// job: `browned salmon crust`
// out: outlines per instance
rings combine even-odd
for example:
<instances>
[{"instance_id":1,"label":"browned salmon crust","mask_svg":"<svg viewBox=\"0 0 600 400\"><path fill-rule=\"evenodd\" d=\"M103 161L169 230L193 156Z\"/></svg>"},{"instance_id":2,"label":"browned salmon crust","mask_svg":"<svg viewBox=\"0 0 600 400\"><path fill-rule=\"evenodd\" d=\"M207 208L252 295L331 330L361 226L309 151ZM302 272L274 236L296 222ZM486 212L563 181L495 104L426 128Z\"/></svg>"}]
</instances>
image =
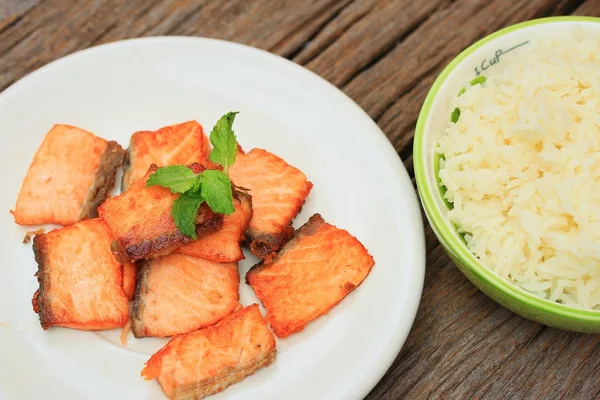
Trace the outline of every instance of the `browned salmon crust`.
<instances>
[{"instance_id":1,"label":"browned salmon crust","mask_svg":"<svg viewBox=\"0 0 600 400\"><path fill-rule=\"evenodd\" d=\"M266 233L249 229L245 233L245 239L252 253L258 257L267 261L268 262L272 257L275 251L280 248L291 239L294 234L294 229L291 225L284 228L278 233Z\"/></svg>"},{"instance_id":2,"label":"browned salmon crust","mask_svg":"<svg viewBox=\"0 0 600 400\"><path fill-rule=\"evenodd\" d=\"M140 322L142 318L143 308L143 304L140 300L148 290L147 279L149 272L150 262L146 260L137 261L137 271L134 296L133 299L133 304L131 314L131 324L132 332L136 338L144 337L143 328L143 321L141 324Z\"/></svg>"},{"instance_id":3,"label":"browned salmon crust","mask_svg":"<svg viewBox=\"0 0 600 400\"><path fill-rule=\"evenodd\" d=\"M41 325L44 330L48 329L52 325L53 317L50 309L44 301L39 302L40 293L48 293L50 290L50 282L49 275L47 272L49 268L47 260L45 256L46 252L46 243L40 235L35 235L33 242L33 246L34 258L38 265L38 270L35 275L38 278L39 288L34 294L32 302L34 311L38 313Z\"/></svg>"},{"instance_id":4,"label":"browned salmon crust","mask_svg":"<svg viewBox=\"0 0 600 400\"><path fill-rule=\"evenodd\" d=\"M131 167L131 149L127 148L125 151L123 163L122 167L123 173L121 177L120 187L121 191L121 193L124 193L128 188L128 186L126 182L126 173Z\"/></svg>"},{"instance_id":5,"label":"browned salmon crust","mask_svg":"<svg viewBox=\"0 0 600 400\"><path fill-rule=\"evenodd\" d=\"M255 273L259 273L263 269L268 267L268 265L281 259L289 250L294 248L296 242L302 241L302 237L314 235L318 230L322 226L326 223L320 214L317 213L310 217L306 223L296 230L293 230L291 235L294 239L286 241L287 245L283 247L276 253L274 257L266 260L262 260L250 268L246 274L245 279L246 283L250 284L248 277Z\"/></svg>"},{"instance_id":6,"label":"browned salmon crust","mask_svg":"<svg viewBox=\"0 0 600 400\"><path fill-rule=\"evenodd\" d=\"M154 258L169 254L185 243L189 243L192 239L183 235L179 230L175 229L167 233L161 234L149 239L143 240L138 243L133 243L123 246L121 241L115 240L111 243L111 248L117 259L123 263L128 262L132 262L143 259ZM198 237L202 237L213 232L217 231L221 228L223 221L223 215L214 213L206 203L203 203L199 210L196 222L196 232Z\"/></svg>"},{"instance_id":7,"label":"browned salmon crust","mask_svg":"<svg viewBox=\"0 0 600 400\"><path fill-rule=\"evenodd\" d=\"M94 218L98 216L98 212L97 208L107 199L110 189L114 186L117 169L123 164L125 156L125 151L116 141L108 141L106 150L102 153L100 164L95 174L93 183L88 192L86 200L83 205L79 219Z\"/></svg>"},{"instance_id":8,"label":"browned salmon crust","mask_svg":"<svg viewBox=\"0 0 600 400\"><path fill-rule=\"evenodd\" d=\"M172 206L178 195L163 187L157 186L146 187L145 184L150 175L158 169L157 165L152 165L143 179L132 184L126 192L118 196L111 198L99 207L99 216L106 224L114 239L111 248L117 259L123 263L169 254L182 245L193 240L185 236L178 230L171 215ZM199 237L218 230L223 226L223 215L214 213L207 204L203 203L199 210L196 220L196 231ZM199 164L193 164L190 166L196 174L204 168Z\"/></svg>"}]
</instances>

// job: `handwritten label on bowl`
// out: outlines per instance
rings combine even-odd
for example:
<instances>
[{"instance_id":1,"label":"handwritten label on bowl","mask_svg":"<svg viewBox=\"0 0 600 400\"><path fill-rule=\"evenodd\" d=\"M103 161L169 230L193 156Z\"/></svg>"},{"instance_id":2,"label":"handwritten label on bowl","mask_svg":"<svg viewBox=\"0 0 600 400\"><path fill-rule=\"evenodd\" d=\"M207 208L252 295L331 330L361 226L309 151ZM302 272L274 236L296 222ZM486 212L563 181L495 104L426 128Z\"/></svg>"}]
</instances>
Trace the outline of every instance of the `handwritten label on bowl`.
<instances>
[{"instance_id":1,"label":"handwritten label on bowl","mask_svg":"<svg viewBox=\"0 0 600 400\"><path fill-rule=\"evenodd\" d=\"M529 43L529 41L525 41L512 47L505 50L501 49L497 49L494 54L491 58L484 58L479 64L479 65L474 68L475 75L478 76L484 71L497 64L501 61L501 57L506 54L516 49Z\"/></svg>"}]
</instances>

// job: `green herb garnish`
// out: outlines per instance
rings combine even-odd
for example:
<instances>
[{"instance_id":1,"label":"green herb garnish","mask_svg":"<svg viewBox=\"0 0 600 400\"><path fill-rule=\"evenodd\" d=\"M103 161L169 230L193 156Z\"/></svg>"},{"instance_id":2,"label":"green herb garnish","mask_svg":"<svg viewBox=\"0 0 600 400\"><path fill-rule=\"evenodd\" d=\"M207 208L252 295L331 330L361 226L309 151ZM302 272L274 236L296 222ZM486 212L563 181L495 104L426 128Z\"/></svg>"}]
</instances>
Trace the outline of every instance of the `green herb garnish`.
<instances>
[{"instance_id":1,"label":"green herb garnish","mask_svg":"<svg viewBox=\"0 0 600 400\"><path fill-rule=\"evenodd\" d=\"M460 115L460 110L459 108L455 108L451 114L451 121L452 123L456 123L459 119Z\"/></svg>"},{"instance_id":2,"label":"green herb garnish","mask_svg":"<svg viewBox=\"0 0 600 400\"><path fill-rule=\"evenodd\" d=\"M479 75L470 81L470 85L473 86L477 84L481 84L485 83L487 79L485 76L481 75Z\"/></svg>"},{"instance_id":3,"label":"green herb garnish","mask_svg":"<svg viewBox=\"0 0 600 400\"><path fill-rule=\"evenodd\" d=\"M184 193L189 191L197 185L200 177L189 168L182 165L175 165L157 169L148 179L146 185L147 186L159 185L169 189L174 193Z\"/></svg>"},{"instance_id":4,"label":"green herb garnish","mask_svg":"<svg viewBox=\"0 0 600 400\"><path fill-rule=\"evenodd\" d=\"M221 117L210 133L210 141L214 147L209 156L210 160L223 167L223 171L217 170L206 170L196 175L188 166L178 165L159 168L148 178L146 186L158 185L170 189L174 194L178 192L179 196L174 203L170 214L174 219L176 226L182 234L193 239L197 239L196 230L196 220L200 206L205 201L214 212L229 215L234 212L232 189L232 185L228 175L229 168L235 161L238 149L237 142L232 126L237 112L229 112Z\"/></svg>"},{"instance_id":5,"label":"green herb garnish","mask_svg":"<svg viewBox=\"0 0 600 400\"><path fill-rule=\"evenodd\" d=\"M215 212L228 215L234 212L233 201L231 187L231 182L228 175L218 170L205 170L202 175L201 195L208 204L211 209Z\"/></svg>"},{"instance_id":6,"label":"green herb garnish","mask_svg":"<svg viewBox=\"0 0 600 400\"><path fill-rule=\"evenodd\" d=\"M222 117L221 117L212 130L210 136L210 141L213 146L213 148L208 159L224 167L223 168L226 175L229 168L235 161L237 153L237 141L232 127L235 117L238 112L229 112Z\"/></svg>"},{"instance_id":7,"label":"green herb garnish","mask_svg":"<svg viewBox=\"0 0 600 400\"><path fill-rule=\"evenodd\" d=\"M180 194L173 204L171 212L171 216L174 218L176 226L180 231L184 235L197 240L196 227L196 218L198 214L198 211L204 200L200 192L191 190Z\"/></svg>"}]
</instances>

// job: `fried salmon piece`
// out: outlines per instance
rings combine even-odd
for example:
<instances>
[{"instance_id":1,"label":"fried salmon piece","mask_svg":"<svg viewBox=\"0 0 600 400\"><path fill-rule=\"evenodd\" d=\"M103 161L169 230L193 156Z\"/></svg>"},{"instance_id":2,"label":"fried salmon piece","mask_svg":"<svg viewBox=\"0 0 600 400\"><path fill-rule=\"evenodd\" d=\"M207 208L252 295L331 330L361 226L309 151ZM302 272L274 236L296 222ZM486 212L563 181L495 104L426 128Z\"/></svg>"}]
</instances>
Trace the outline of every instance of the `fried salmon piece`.
<instances>
[{"instance_id":1,"label":"fried salmon piece","mask_svg":"<svg viewBox=\"0 0 600 400\"><path fill-rule=\"evenodd\" d=\"M84 221L34 237L33 249L38 266L37 278L39 283L39 289L34 293L33 303L34 309L39 315L41 326L45 329L54 326L60 326L83 330L101 330L122 327L128 319L128 301L123 289L123 267L115 258L110 250L111 238L104 224L97 218Z\"/></svg>"},{"instance_id":2,"label":"fried salmon piece","mask_svg":"<svg viewBox=\"0 0 600 400\"><path fill-rule=\"evenodd\" d=\"M31 225L51 223L69 225L81 220L97 216L97 208L107 197L109 191L113 187L117 168L122 165L125 153L122 147L114 141L107 141L79 128L67 125L54 125L45 138L35 155L22 184L13 215L17 224L24 225Z\"/></svg>"},{"instance_id":3,"label":"fried salmon piece","mask_svg":"<svg viewBox=\"0 0 600 400\"><path fill-rule=\"evenodd\" d=\"M138 268L136 263L127 262L123 264L123 286L124 292L126 296L129 300L133 299L135 293L135 289L137 272Z\"/></svg>"},{"instance_id":4,"label":"fried salmon piece","mask_svg":"<svg viewBox=\"0 0 600 400\"><path fill-rule=\"evenodd\" d=\"M237 186L249 189L252 199L253 215L246 233L246 239L252 252L260 258L268 257L290 239L294 231L291 225L292 220L299 212L313 185L300 170L288 164L282 159L262 149L254 149L247 153L237 155L236 161L229 169L231 179Z\"/></svg>"},{"instance_id":5,"label":"fried salmon piece","mask_svg":"<svg viewBox=\"0 0 600 400\"><path fill-rule=\"evenodd\" d=\"M112 245L113 252L120 262L133 262L140 259L152 258L168 254L192 239L183 235L176 227L171 212L174 201L178 198L178 194L173 194L169 189L159 186L144 187L150 175L157 169L157 165L152 165L144 177L133 183L125 193L111 198L99 207L100 218L105 222L114 239ZM199 210L196 220L196 230L199 237L209 233L214 232L221 228L223 221L223 215L214 213L204 202ZM200 164L192 164L191 168L197 173L202 172L203 168Z\"/></svg>"},{"instance_id":6,"label":"fried salmon piece","mask_svg":"<svg viewBox=\"0 0 600 400\"><path fill-rule=\"evenodd\" d=\"M136 338L148 336L165 337L185 333L209 326L214 324L241 307L239 303L239 276L237 263L223 264L175 253L166 256L141 262L132 315L132 330Z\"/></svg>"},{"instance_id":7,"label":"fried salmon piece","mask_svg":"<svg viewBox=\"0 0 600 400\"><path fill-rule=\"evenodd\" d=\"M184 245L176 250L180 253L222 263L236 262L245 259L240 245L245 231L252 216L252 200L250 195L240 191L234 191L234 202L235 211L230 215L223 216L223 224L222 228L215 232Z\"/></svg>"},{"instance_id":8,"label":"fried salmon piece","mask_svg":"<svg viewBox=\"0 0 600 400\"><path fill-rule=\"evenodd\" d=\"M319 214L315 214L302 227L297 230L293 238L278 253L271 264L260 263L250 269L246 275L246 281L266 308L268 321L274 334L281 338L300 331L311 321L326 313L364 281L374 264L373 258L359 241L346 231L326 223Z\"/></svg>"},{"instance_id":9,"label":"fried salmon piece","mask_svg":"<svg viewBox=\"0 0 600 400\"><path fill-rule=\"evenodd\" d=\"M167 397L172 400L201 399L219 392L251 375L261 368L270 365L275 359L277 350L275 340L260 312L258 306L254 304L226 317L216 325L184 335L175 337L149 359L141 374L147 380L156 379Z\"/></svg>"},{"instance_id":10,"label":"fried salmon piece","mask_svg":"<svg viewBox=\"0 0 600 400\"><path fill-rule=\"evenodd\" d=\"M124 172L121 184L121 191L125 192L131 184L144 176L152 164L162 167L173 165L187 165L195 163L204 163L208 156L209 146L208 137L204 134L202 126L196 121L189 121L183 123L164 127L156 131L143 131L135 132L131 137L124 168Z\"/></svg>"}]
</instances>

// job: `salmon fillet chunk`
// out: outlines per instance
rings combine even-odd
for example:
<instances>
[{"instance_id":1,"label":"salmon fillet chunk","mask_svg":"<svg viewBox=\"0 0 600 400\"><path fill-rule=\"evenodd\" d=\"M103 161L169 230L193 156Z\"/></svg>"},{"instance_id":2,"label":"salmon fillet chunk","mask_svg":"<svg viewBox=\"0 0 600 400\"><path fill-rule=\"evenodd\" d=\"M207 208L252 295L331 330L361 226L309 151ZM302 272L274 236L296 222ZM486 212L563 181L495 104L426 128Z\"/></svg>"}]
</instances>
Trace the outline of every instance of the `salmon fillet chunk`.
<instances>
[{"instance_id":1,"label":"salmon fillet chunk","mask_svg":"<svg viewBox=\"0 0 600 400\"><path fill-rule=\"evenodd\" d=\"M55 125L48 133L35 155L21 187L14 213L15 223L22 225L31 225L51 223L65 225L69 225L81 220L97 216L97 208L107 197L109 191L113 187L117 168L122 165L125 153L121 146L113 141L107 141L77 127L66 125Z\"/></svg>"},{"instance_id":2,"label":"salmon fillet chunk","mask_svg":"<svg viewBox=\"0 0 600 400\"><path fill-rule=\"evenodd\" d=\"M237 263L223 264L175 253L155 259L141 262L139 277L132 314L132 331L137 338L148 336L165 337L185 333L209 326L214 324L241 307L239 303L239 276Z\"/></svg>"},{"instance_id":3,"label":"salmon fillet chunk","mask_svg":"<svg viewBox=\"0 0 600 400\"><path fill-rule=\"evenodd\" d=\"M207 158L209 150L209 141L198 121L189 121L182 123L164 127L156 131L143 131L135 132L131 137L125 164L121 187L123 193L133 182L142 179L152 164L162 167L173 165L187 165L195 163L203 163Z\"/></svg>"},{"instance_id":4,"label":"salmon fillet chunk","mask_svg":"<svg viewBox=\"0 0 600 400\"><path fill-rule=\"evenodd\" d=\"M219 392L272 363L276 356L276 343L259 310L258 306L255 304L242 309L220 321L217 325L171 339L165 346L150 358L141 374L147 380L156 379L167 397L172 400L201 399Z\"/></svg>"},{"instance_id":5,"label":"salmon fillet chunk","mask_svg":"<svg viewBox=\"0 0 600 400\"><path fill-rule=\"evenodd\" d=\"M123 266L115 258L110 250L111 238L104 224L98 219L90 219L34 237L33 249L38 266L37 278L39 283L39 288L34 295L33 302L34 309L39 315L41 324L44 329L54 326L60 326L83 330L101 330L122 327L128 319L128 301L123 289Z\"/></svg>"},{"instance_id":6,"label":"salmon fillet chunk","mask_svg":"<svg viewBox=\"0 0 600 400\"><path fill-rule=\"evenodd\" d=\"M222 228L215 232L204 236L177 249L177 252L217 262L224 263L236 262L245 259L240 244L243 239L244 233L248 226L252 213L252 201L250 196L240 191L235 192L233 201L235 210L231 215L224 215Z\"/></svg>"},{"instance_id":7,"label":"salmon fillet chunk","mask_svg":"<svg viewBox=\"0 0 600 400\"><path fill-rule=\"evenodd\" d=\"M183 235L177 228L171 213L172 205L179 195L172 193L169 189L159 186L145 187L146 182L151 174L156 171L157 165L152 165L144 177L133 183L125 193L111 198L99 207L99 216L106 224L114 239L112 246L113 251L118 260L124 263L168 254L192 239ZM221 228L223 221L223 215L214 213L204 202L199 210L196 220L196 231L199 236L216 231ZM203 168L200 164L192 164L192 169L197 173L201 172Z\"/></svg>"},{"instance_id":8,"label":"salmon fillet chunk","mask_svg":"<svg viewBox=\"0 0 600 400\"><path fill-rule=\"evenodd\" d=\"M260 258L266 258L276 251L292 236L294 231L291 225L292 220L299 212L312 187L312 183L308 181L303 172L288 164L282 159L277 156L262 149L254 149L247 153L237 155L236 161L229 170L231 179L237 186L249 189L252 200L253 214L246 232L246 239L252 252Z\"/></svg>"},{"instance_id":9,"label":"salmon fillet chunk","mask_svg":"<svg viewBox=\"0 0 600 400\"><path fill-rule=\"evenodd\" d=\"M310 322L325 314L362 283L369 273L374 264L373 258L359 241L346 231L325 222L319 214L315 214L296 232L294 236L279 252L270 264L260 263L250 269L246 276L246 280L267 310L267 319L273 331L278 337L283 338L300 331Z\"/></svg>"}]
</instances>

